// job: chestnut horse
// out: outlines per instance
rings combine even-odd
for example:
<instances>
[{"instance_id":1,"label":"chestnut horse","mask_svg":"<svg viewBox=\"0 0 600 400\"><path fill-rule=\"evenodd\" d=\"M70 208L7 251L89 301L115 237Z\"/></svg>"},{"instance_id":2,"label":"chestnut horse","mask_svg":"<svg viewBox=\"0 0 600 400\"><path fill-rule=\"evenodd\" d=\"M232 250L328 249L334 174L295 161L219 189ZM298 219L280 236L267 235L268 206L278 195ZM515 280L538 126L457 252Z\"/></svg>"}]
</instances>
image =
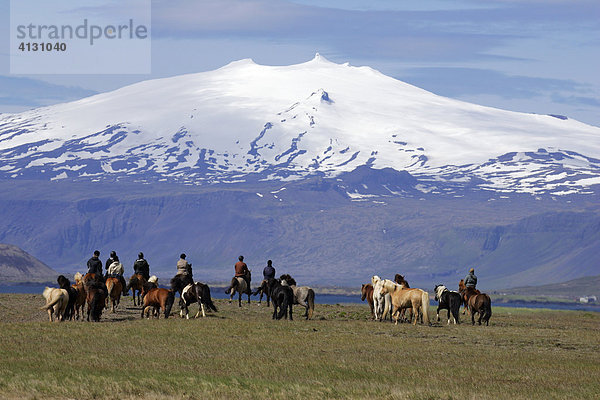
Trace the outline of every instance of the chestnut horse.
<instances>
[{"instance_id":1,"label":"chestnut horse","mask_svg":"<svg viewBox=\"0 0 600 400\"><path fill-rule=\"evenodd\" d=\"M110 301L111 305L111 312L114 313L117 306L119 305L122 292L122 284L118 278L111 277L106 279L106 284L108 292L108 295L106 299L106 308L108 308Z\"/></svg>"},{"instance_id":2,"label":"chestnut horse","mask_svg":"<svg viewBox=\"0 0 600 400\"><path fill-rule=\"evenodd\" d=\"M142 318L144 318L144 314L149 315L150 308L157 309L163 309L165 319L169 317L174 302L175 296L175 291L162 288L153 288L148 291L144 292L143 301L143 305L141 315Z\"/></svg>"},{"instance_id":3,"label":"chestnut horse","mask_svg":"<svg viewBox=\"0 0 600 400\"><path fill-rule=\"evenodd\" d=\"M491 299L487 294L483 293L477 293L479 291L471 287L466 287L460 292L461 296L466 297L467 301L467 306L471 315L472 324L475 325L475 319L474 314L479 313L478 324L481 325L482 319L486 324L487 327L489 324L489 320L492 314L491 305Z\"/></svg>"},{"instance_id":4,"label":"chestnut horse","mask_svg":"<svg viewBox=\"0 0 600 400\"><path fill-rule=\"evenodd\" d=\"M137 306L141 305L141 300L142 290L144 285L147 281L142 274L135 274L130 277L129 282L126 287L126 292L129 292L130 288L132 291L132 295L134 306ZM136 301L136 290L137 292L137 304Z\"/></svg>"},{"instance_id":5,"label":"chestnut horse","mask_svg":"<svg viewBox=\"0 0 600 400\"><path fill-rule=\"evenodd\" d=\"M71 286L76 290L77 293L74 306L75 314L75 319L79 319L82 318L84 307L86 300L86 294L83 282L83 277L81 273L77 272L74 277L76 283Z\"/></svg>"},{"instance_id":6,"label":"chestnut horse","mask_svg":"<svg viewBox=\"0 0 600 400\"><path fill-rule=\"evenodd\" d=\"M461 295L461 297L463 308L463 315L467 312L468 308L468 299L464 294L467 288L464 282L464 278L459 281L458 288L460 290L458 290ZM480 294L481 293L478 289L473 289L476 294Z\"/></svg>"},{"instance_id":7,"label":"chestnut horse","mask_svg":"<svg viewBox=\"0 0 600 400\"><path fill-rule=\"evenodd\" d=\"M374 290L372 284L362 284L361 291L361 301L365 301L365 299L366 299L370 307L371 313L371 318L374 319L375 317L374 311L373 290Z\"/></svg>"}]
</instances>

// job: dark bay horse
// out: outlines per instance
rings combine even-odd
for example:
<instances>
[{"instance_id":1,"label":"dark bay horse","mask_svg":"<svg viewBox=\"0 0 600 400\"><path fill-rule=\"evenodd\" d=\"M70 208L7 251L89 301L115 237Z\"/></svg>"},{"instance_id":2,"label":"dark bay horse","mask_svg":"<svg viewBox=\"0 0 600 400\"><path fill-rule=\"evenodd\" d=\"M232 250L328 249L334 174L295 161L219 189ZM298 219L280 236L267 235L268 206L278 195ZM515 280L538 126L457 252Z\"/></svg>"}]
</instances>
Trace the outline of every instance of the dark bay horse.
<instances>
[{"instance_id":1,"label":"dark bay horse","mask_svg":"<svg viewBox=\"0 0 600 400\"><path fill-rule=\"evenodd\" d=\"M395 274L394 281L395 282L400 285L406 288L410 288L409 283L405 280L404 276L403 276L399 274Z\"/></svg>"},{"instance_id":2,"label":"dark bay horse","mask_svg":"<svg viewBox=\"0 0 600 400\"><path fill-rule=\"evenodd\" d=\"M477 293L479 291L471 287L466 287L460 291L461 296L467 299L467 306L471 315L472 324L475 325L475 318L474 314L479 313L478 324L481 325L482 319L486 324L487 327L489 324L489 320L492 314L491 305L491 299L487 294L483 293Z\"/></svg>"},{"instance_id":3,"label":"dark bay horse","mask_svg":"<svg viewBox=\"0 0 600 400\"><path fill-rule=\"evenodd\" d=\"M68 278L63 275L59 275L57 279L58 284L61 289L67 290L69 296L69 300L63 316L63 320L72 320L74 317L74 308L77 297L77 290L71 287L71 283Z\"/></svg>"},{"instance_id":4,"label":"dark bay horse","mask_svg":"<svg viewBox=\"0 0 600 400\"><path fill-rule=\"evenodd\" d=\"M89 280L85 283L86 299L88 307L87 312L87 320L90 321L99 322L102 312L104 308L107 295L106 287L103 283L98 281L94 279L87 279ZM91 274L87 274L87 276Z\"/></svg>"},{"instance_id":5,"label":"dark bay horse","mask_svg":"<svg viewBox=\"0 0 600 400\"><path fill-rule=\"evenodd\" d=\"M147 281L142 274L133 274L130 278L129 282L126 287L126 292L129 292L130 288L132 291L132 295L134 306L141 305L141 295L144 285ZM136 301L136 291L137 293L137 304Z\"/></svg>"},{"instance_id":6,"label":"dark bay horse","mask_svg":"<svg viewBox=\"0 0 600 400\"><path fill-rule=\"evenodd\" d=\"M271 300L274 310L272 318L279 320L285 316L285 319L288 319L288 313L290 320L293 320L292 313L292 307L294 300L294 296L293 291L290 286L282 285L280 281L275 279L268 279L269 292L271 295Z\"/></svg>"},{"instance_id":7,"label":"dark bay horse","mask_svg":"<svg viewBox=\"0 0 600 400\"><path fill-rule=\"evenodd\" d=\"M361 301L365 301L365 299L366 299L370 307L372 320L373 319L375 318L374 312L373 287L373 285L371 284L362 284L361 291Z\"/></svg>"},{"instance_id":8,"label":"dark bay horse","mask_svg":"<svg viewBox=\"0 0 600 400\"><path fill-rule=\"evenodd\" d=\"M260 294L258 303L261 304L263 295L267 296L266 297L267 305L268 308L270 305L270 297L268 289L268 280L263 280L258 288L254 291L252 293L253 296Z\"/></svg>"}]
</instances>

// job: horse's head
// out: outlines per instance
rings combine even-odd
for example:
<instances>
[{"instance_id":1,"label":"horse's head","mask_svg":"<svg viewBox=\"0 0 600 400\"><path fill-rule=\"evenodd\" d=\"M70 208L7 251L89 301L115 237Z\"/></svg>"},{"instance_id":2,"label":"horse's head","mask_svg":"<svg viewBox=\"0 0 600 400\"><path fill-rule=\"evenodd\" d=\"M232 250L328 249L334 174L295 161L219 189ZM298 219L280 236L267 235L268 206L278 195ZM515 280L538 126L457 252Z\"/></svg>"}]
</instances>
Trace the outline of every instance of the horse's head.
<instances>
[{"instance_id":1,"label":"horse's head","mask_svg":"<svg viewBox=\"0 0 600 400\"><path fill-rule=\"evenodd\" d=\"M466 286L464 282L464 279L461 279L459 282L458 286L459 290L459 292L461 292L465 290L466 288Z\"/></svg>"},{"instance_id":2,"label":"horse's head","mask_svg":"<svg viewBox=\"0 0 600 400\"><path fill-rule=\"evenodd\" d=\"M369 284L362 284L361 291L361 301L364 301L368 293L368 289L370 285L371 287L373 286Z\"/></svg>"},{"instance_id":3,"label":"horse's head","mask_svg":"<svg viewBox=\"0 0 600 400\"><path fill-rule=\"evenodd\" d=\"M373 286L374 286L382 279L379 276L375 275L373 277L372 275L371 281Z\"/></svg>"}]
</instances>

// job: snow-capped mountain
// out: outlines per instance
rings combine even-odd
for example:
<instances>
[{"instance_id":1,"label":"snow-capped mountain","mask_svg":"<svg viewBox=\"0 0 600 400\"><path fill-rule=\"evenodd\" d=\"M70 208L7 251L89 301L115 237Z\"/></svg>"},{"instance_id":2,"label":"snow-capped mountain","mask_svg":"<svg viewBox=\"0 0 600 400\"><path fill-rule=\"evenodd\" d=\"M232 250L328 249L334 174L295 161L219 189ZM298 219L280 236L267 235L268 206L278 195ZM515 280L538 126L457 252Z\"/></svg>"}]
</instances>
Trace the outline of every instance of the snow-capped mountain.
<instances>
[{"instance_id":1,"label":"snow-capped mountain","mask_svg":"<svg viewBox=\"0 0 600 400\"><path fill-rule=\"evenodd\" d=\"M591 193L591 186L600 184L600 128L561 117L510 112L471 104L439 96L384 75L370 68L333 63L317 54L313 60L292 66L262 66L248 60L237 61L213 71L142 82L73 102L36 109L18 114L0 114L0 179L37 178L41 179L171 181L193 184L266 180L290 180L315 175L333 178L365 166L375 169L389 168L407 172L419 182L413 186L419 191L436 193L442 185L465 186L494 191L562 194ZM349 195L362 195L359 187L348 189Z\"/></svg>"}]
</instances>

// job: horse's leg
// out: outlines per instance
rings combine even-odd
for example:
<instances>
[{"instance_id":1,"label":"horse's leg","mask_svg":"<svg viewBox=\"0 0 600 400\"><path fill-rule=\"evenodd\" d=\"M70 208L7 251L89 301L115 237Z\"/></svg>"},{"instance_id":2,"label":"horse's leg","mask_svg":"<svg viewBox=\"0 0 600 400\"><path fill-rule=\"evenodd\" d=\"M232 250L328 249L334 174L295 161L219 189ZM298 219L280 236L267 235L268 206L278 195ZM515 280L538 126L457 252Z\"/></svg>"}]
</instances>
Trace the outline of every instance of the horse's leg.
<instances>
[{"instance_id":1,"label":"horse's leg","mask_svg":"<svg viewBox=\"0 0 600 400\"><path fill-rule=\"evenodd\" d=\"M448 308L447 317L447 323L449 326L450 322L450 307Z\"/></svg>"},{"instance_id":2,"label":"horse's leg","mask_svg":"<svg viewBox=\"0 0 600 400\"><path fill-rule=\"evenodd\" d=\"M413 325L415 325L416 327L417 321L419 318L419 309L415 306L413 304Z\"/></svg>"},{"instance_id":3,"label":"horse's leg","mask_svg":"<svg viewBox=\"0 0 600 400\"><path fill-rule=\"evenodd\" d=\"M439 304L436 312L437 323L438 322L440 322L439 312L440 308Z\"/></svg>"},{"instance_id":4,"label":"horse's leg","mask_svg":"<svg viewBox=\"0 0 600 400\"><path fill-rule=\"evenodd\" d=\"M242 295L242 291L239 292L238 303L239 307L241 307L241 301Z\"/></svg>"}]
</instances>

